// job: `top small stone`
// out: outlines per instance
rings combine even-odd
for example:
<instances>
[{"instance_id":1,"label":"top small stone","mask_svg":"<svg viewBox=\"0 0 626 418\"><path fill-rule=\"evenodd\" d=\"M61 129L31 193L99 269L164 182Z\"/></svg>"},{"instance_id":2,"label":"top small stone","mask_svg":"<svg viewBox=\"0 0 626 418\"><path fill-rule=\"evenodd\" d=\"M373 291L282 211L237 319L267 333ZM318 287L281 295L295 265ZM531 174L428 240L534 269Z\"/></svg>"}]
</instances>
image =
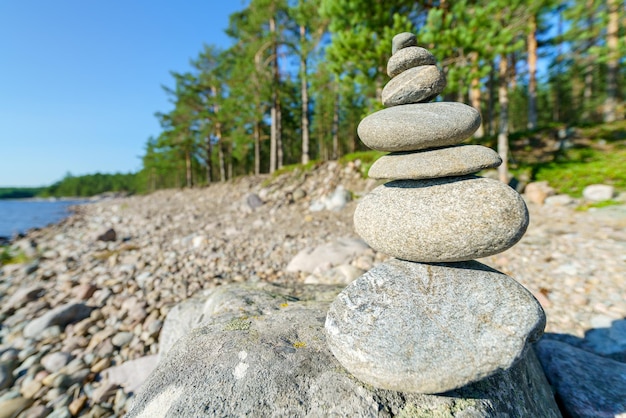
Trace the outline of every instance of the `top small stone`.
<instances>
[{"instance_id":1,"label":"top small stone","mask_svg":"<svg viewBox=\"0 0 626 418\"><path fill-rule=\"evenodd\" d=\"M392 40L392 55L396 53L399 50L404 48L413 46L417 46L417 40L415 35L409 32L406 32L395 35Z\"/></svg>"}]
</instances>

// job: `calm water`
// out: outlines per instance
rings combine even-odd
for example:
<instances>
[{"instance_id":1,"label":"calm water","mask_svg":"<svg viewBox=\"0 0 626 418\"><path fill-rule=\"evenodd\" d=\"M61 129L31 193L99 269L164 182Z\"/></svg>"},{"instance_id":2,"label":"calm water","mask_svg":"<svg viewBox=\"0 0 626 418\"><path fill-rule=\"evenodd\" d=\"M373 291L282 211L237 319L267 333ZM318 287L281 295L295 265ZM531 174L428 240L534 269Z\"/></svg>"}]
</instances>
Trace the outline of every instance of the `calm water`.
<instances>
[{"instance_id":1,"label":"calm water","mask_svg":"<svg viewBox=\"0 0 626 418\"><path fill-rule=\"evenodd\" d=\"M22 199L18 200L0 200L0 237L10 237L16 233L22 233L31 228L36 227L43 227L49 224L58 222L69 215L68 207L77 204L84 203L84 201L76 200L48 201Z\"/></svg>"}]
</instances>

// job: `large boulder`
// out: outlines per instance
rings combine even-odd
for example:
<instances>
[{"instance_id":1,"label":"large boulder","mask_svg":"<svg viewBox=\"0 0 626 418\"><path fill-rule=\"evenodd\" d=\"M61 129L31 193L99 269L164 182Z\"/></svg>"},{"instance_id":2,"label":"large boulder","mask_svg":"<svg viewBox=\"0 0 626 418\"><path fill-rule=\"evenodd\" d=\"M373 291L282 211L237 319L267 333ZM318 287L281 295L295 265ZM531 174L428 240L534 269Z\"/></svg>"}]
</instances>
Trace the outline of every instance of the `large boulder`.
<instances>
[{"instance_id":1,"label":"large boulder","mask_svg":"<svg viewBox=\"0 0 626 418\"><path fill-rule=\"evenodd\" d=\"M300 285L290 289L267 285L260 288L232 285L221 289L208 297L203 309L204 315L213 312L205 323L177 341L163 358L137 395L127 417L268 416L370 416L461 416L472 417L531 416L554 417L560 416L549 387L532 350L512 368L471 385L440 395L410 394L373 388L362 383L347 372L332 355L326 344L324 325L329 304L341 289L337 287Z\"/></svg>"}]
</instances>

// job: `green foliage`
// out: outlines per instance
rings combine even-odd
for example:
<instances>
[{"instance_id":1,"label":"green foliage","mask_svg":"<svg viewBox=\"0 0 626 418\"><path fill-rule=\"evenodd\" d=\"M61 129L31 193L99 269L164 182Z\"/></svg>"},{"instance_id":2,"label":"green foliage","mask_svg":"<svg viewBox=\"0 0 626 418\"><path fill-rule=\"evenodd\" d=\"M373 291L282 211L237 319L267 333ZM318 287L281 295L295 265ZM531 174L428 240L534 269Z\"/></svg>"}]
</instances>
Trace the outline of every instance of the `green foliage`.
<instances>
[{"instance_id":1,"label":"green foliage","mask_svg":"<svg viewBox=\"0 0 626 418\"><path fill-rule=\"evenodd\" d=\"M142 189L137 175L132 173L124 174L119 173L113 174L103 174L99 173L80 176L74 176L68 173L63 179L42 190L39 196L44 197L88 197L107 192L116 192L137 193Z\"/></svg>"},{"instance_id":2,"label":"green foliage","mask_svg":"<svg viewBox=\"0 0 626 418\"><path fill-rule=\"evenodd\" d=\"M2 265L15 264L19 264L24 263L29 261L28 257L21 251L13 247L9 246L0 246L0 266Z\"/></svg>"},{"instance_id":3,"label":"green foliage","mask_svg":"<svg viewBox=\"0 0 626 418\"><path fill-rule=\"evenodd\" d=\"M13 199L30 198L35 197L41 194L44 188L0 188L0 199Z\"/></svg>"},{"instance_id":4,"label":"green foliage","mask_svg":"<svg viewBox=\"0 0 626 418\"><path fill-rule=\"evenodd\" d=\"M540 181L545 180L560 193L568 194L576 197L580 197L585 186L592 184L610 184L620 190L626 190L626 169L624 165L626 158L626 149L616 150L610 153L606 153L591 149L572 149L564 156L553 162L536 164L532 168L535 180Z\"/></svg>"},{"instance_id":5,"label":"green foliage","mask_svg":"<svg viewBox=\"0 0 626 418\"><path fill-rule=\"evenodd\" d=\"M142 168L136 179L137 190L151 191L161 188L201 185L243 174L292 170L288 165L302 161L305 148L310 160L326 161L365 149L356 136L358 123L365 115L381 108L380 94L388 78L385 72L393 35L407 30L417 34L418 44L433 51L448 83L442 99L471 103L481 111L486 135L470 141L495 146L495 133L511 133L509 143L534 133L523 132L527 126L576 126L601 121L610 83L608 29L610 0L540 0L533 2L518 0L463 0L448 2L337 0L251 0L230 17L227 32L234 44L225 51L206 44L185 72L172 72L175 86L166 90L173 108L157 114L163 132L147 141ZM523 160L516 154L510 163L536 176L548 178L577 193L578 186L567 185L567 178L576 175L574 166L586 164L595 177L621 183L619 172L600 172L592 160L576 161L573 154L555 161ZM624 57L626 53L626 33L621 22L618 30L618 71L624 79ZM535 54L549 63L548 74L536 79L529 76ZM603 133L607 142L621 141L619 131ZM506 74L495 71L501 61L509 63ZM622 111L626 84L618 83ZM364 153L362 169L366 172L372 161ZM620 22L625 19L623 7L616 10ZM534 145L529 143L523 147L529 155Z\"/></svg>"}]
</instances>

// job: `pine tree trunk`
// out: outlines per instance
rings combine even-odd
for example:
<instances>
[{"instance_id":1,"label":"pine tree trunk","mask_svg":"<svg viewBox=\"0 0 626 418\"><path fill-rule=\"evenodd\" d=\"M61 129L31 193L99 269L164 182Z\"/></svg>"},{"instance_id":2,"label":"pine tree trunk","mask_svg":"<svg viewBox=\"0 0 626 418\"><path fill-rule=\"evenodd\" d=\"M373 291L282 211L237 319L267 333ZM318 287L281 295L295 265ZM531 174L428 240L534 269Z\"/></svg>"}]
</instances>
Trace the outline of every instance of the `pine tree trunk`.
<instances>
[{"instance_id":1,"label":"pine tree trunk","mask_svg":"<svg viewBox=\"0 0 626 418\"><path fill-rule=\"evenodd\" d=\"M536 36L537 26L536 15L531 15L529 24L530 28L527 40L527 50L528 56L527 60L529 75L528 98L528 120L527 127L532 130L537 128L537 83L536 79L537 63L537 40Z\"/></svg>"},{"instance_id":2,"label":"pine tree trunk","mask_svg":"<svg viewBox=\"0 0 626 418\"><path fill-rule=\"evenodd\" d=\"M277 136L278 128L277 124L278 122L278 98L277 85L273 85L272 92L272 101L270 113L271 120L270 141L270 165L269 170L270 174L276 170L277 166L277 146L278 134ZM274 18L272 16L269 21L269 29L272 34L276 34L276 27ZM276 61L272 58L272 64L273 78L275 81L277 72ZM276 50L273 46L272 50L274 54Z\"/></svg>"},{"instance_id":3,"label":"pine tree trunk","mask_svg":"<svg viewBox=\"0 0 626 418\"><path fill-rule=\"evenodd\" d=\"M608 48L607 75L607 96L604 105L604 122L612 122L617 120L617 97L618 95L617 82L619 74L619 61L618 40L619 18L619 12L620 2L617 0L607 0L607 5L609 20L607 28L606 43Z\"/></svg>"},{"instance_id":4,"label":"pine tree trunk","mask_svg":"<svg viewBox=\"0 0 626 418\"><path fill-rule=\"evenodd\" d=\"M220 181L223 182L226 180L226 175L225 158L223 146L224 145L220 142L218 145L219 169L220 167Z\"/></svg>"},{"instance_id":5,"label":"pine tree trunk","mask_svg":"<svg viewBox=\"0 0 626 418\"><path fill-rule=\"evenodd\" d=\"M481 116L481 123L478 128L474 134L474 138L482 138L484 135L484 123L482 118L481 103L481 98L480 81L478 73L478 53L473 53L471 58L472 64L472 77L470 85L470 102L472 106L478 111Z\"/></svg>"},{"instance_id":6,"label":"pine tree trunk","mask_svg":"<svg viewBox=\"0 0 626 418\"><path fill-rule=\"evenodd\" d=\"M301 119L302 141L302 148L301 163L304 164L308 163L310 159L309 144L309 114L308 109L309 105L308 100L308 87L307 64L307 59L303 47L306 40L306 29L304 25L300 25L301 52L300 64L301 80L301 106L302 112Z\"/></svg>"},{"instance_id":7,"label":"pine tree trunk","mask_svg":"<svg viewBox=\"0 0 626 418\"><path fill-rule=\"evenodd\" d=\"M191 154L189 150L185 151L185 156L186 176L186 186L190 188L193 186L192 172L191 161Z\"/></svg>"},{"instance_id":8,"label":"pine tree trunk","mask_svg":"<svg viewBox=\"0 0 626 418\"><path fill-rule=\"evenodd\" d=\"M207 184L210 184L212 181L212 148L213 148L210 135L207 135L206 140L206 172Z\"/></svg>"},{"instance_id":9,"label":"pine tree trunk","mask_svg":"<svg viewBox=\"0 0 626 418\"><path fill-rule=\"evenodd\" d=\"M494 100L495 94L495 62L491 69L489 74L488 87L489 94L488 107L488 118L489 134L494 136L495 130L495 98Z\"/></svg>"},{"instance_id":10,"label":"pine tree trunk","mask_svg":"<svg viewBox=\"0 0 626 418\"><path fill-rule=\"evenodd\" d=\"M509 151L508 146L508 89L508 66L507 57L501 54L499 66L499 76L498 99L500 107L499 126L499 130L497 143L498 153L503 163L498 167L499 180L508 184L508 155Z\"/></svg>"},{"instance_id":11,"label":"pine tree trunk","mask_svg":"<svg viewBox=\"0 0 626 418\"><path fill-rule=\"evenodd\" d=\"M339 86L338 81L335 85L335 98L333 115L332 126L332 160L337 160L339 156L339 109L340 99L339 90Z\"/></svg>"},{"instance_id":12,"label":"pine tree trunk","mask_svg":"<svg viewBox=\"0 0 626 418\"><path fill-rule=\"evenodd\" d=\"M582 113L582 120L586 122L590 121L591 117L591 112L590 112L593 95L593 71L594 67L593 64L593 60L589 59L585 67L584 82L583 94Z\"/></svg>"},{"instance_id":13,"label":"pine tree trunk","mask_svg":"<svg viewBox=\"0 0 626 418\"><path fill-rule=\"evenodd\" d=\"M232 159L233 151L233 145L232 141L229 142L228 151L228 162L227 169L228 167L227 179L232 179L233 177L233 157Z\"/></svg>"},{"instance_id":14,"label":"pine tree trunk","mask_svg":"<svg viewBox=\"0 0 626 418\"><path fill-rule=\"evenodd\" d=\"M253 131L254 141L254 171L255 175L260 175L260 130L259 123L255 122Z\"/></svg>"}]
</instances>

